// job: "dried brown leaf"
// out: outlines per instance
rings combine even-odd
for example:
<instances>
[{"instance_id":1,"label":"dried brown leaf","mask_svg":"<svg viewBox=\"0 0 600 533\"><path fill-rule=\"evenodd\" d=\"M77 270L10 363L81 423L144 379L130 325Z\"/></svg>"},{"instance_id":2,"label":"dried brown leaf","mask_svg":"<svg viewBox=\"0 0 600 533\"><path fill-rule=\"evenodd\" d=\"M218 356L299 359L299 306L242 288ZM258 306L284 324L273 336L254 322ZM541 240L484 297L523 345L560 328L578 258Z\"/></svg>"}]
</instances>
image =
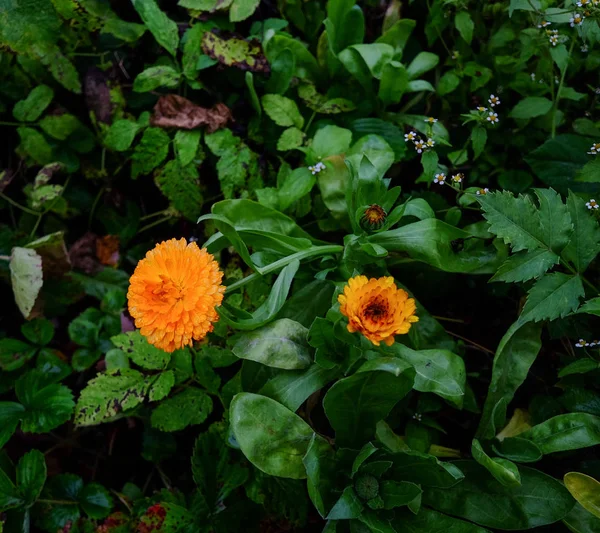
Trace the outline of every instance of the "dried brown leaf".
<instances>
[{"instance_id":1,"label":"dried brown leaf","mask_svg":"<svg viewBox=\"0 0 600 533\"><path fill-rule=\"evenodd\" d=\"M154 108L154 113L151 119L152 125L165 128L170 127L185 129L194 129L204 125L207 131L211 133L226 126L228 122L232 120L232 114L228 107L224 104L220 103L209 109L198 106L189 100L178 95L170 94L160 98Z\"/></svg>"}]
</instances>

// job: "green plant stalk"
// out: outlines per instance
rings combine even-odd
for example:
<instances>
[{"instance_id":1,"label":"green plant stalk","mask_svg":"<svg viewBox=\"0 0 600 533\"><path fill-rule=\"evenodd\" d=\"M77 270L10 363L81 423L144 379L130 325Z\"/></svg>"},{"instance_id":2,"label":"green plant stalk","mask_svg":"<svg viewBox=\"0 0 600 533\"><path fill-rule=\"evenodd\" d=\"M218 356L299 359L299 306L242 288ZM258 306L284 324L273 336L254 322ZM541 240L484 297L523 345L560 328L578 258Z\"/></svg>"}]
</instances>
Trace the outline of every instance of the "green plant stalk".
<instances>
[{"instance_id":1,"label":"green plant stalk","mask_svg":"<svg viewBox=\"0 0 600 533\"><path fill-rule=\"evenodd\" d=\"M573 49L575 44L575 40L573 38L569 49L568 60L566 65L563 71L562 71L560 80L556 94L553 90L553 105L552 109L551 130L551 138L555 138L556 134L556 114L561 93L562 88L571 57ZM551 85L553 88L553 79L551 79Z\"/></svg>"},{"instance_id":2,"label":"green plant stalk","mask_svg":"<svg viewBox=\"0 0 600 533\"><path fill-rule=\"evenodd\" d=\"M40 212L36 211L35 211L20 204L10 198L2 193L0 193L0 197L15 207L27 213L37 216L41 214Z\"/></svg>"},{"instance_id":3,"label":"green plant stalk","mask_svg":"<svg viewBox=\"0 0 600 533\"><path fill-rule=\"evenodd\" d=\"M284 267L296 259L300 261L310 258L342 252L344 248L342 245L326 245L324 246L314 247L308 250L301 251L276 261L265 267L261 273L255 272L244 278L226 287L225 294L230 293L242 287L247 284L260 278L264 275L274 272Z\"/></svg>"}]
</instances>

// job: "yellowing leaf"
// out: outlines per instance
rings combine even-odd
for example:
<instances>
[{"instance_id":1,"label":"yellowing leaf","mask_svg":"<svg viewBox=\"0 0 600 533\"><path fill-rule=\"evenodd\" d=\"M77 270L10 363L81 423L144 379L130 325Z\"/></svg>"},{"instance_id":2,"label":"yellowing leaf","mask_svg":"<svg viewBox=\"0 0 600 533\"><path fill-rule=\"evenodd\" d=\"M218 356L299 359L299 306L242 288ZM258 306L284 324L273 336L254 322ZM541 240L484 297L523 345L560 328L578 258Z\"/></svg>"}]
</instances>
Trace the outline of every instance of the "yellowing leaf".
<instances>
[{"instance_id":1,"label":"yellowing leaf","mask_svg":"<svg viewBox=\"0 0 600 533\"><path fill-rule=\"evenodd\" d=\"M565 485L573 497L588 511L595 516L600 518L600 482L593 478L584 474L576 472L569 472L564 477L564 481Z\"/></svg>"}]
</instances>

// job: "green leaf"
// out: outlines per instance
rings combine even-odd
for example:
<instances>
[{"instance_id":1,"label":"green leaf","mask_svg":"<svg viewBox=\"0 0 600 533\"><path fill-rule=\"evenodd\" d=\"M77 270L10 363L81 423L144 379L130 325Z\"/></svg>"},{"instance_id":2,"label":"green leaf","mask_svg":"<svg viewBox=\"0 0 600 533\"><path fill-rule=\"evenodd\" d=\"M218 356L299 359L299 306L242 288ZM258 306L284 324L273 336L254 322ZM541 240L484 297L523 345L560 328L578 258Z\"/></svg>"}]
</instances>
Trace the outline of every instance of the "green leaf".
<instances>
[{"instance_id":1,"label":"green leaf","mask_svg":"<svg viewBox=\"0 0 600 533\"><path fill-rule=\"evenodd\" d=\"M451 93L458 87L460 83L460 79L454 71L450 70L443 74L441 78L439 79L437 87L437 91L440 96L444 96Z\"/></svg>"},{"instance_id":2,"label":"green leaf","mask_svg":"<svg viewBox=\"0 0 600 533\"><path fill-rule=\"evenodd\" d=\"M594 446L600 443L600 417L584 413L571 413L556 416L535 426L523 433L519 434L520 438L531 440L539 447L542 453L546 454Z\"/></svg>"},{"instance_id":3,"label":"green leaf","mask_svg":"<svg viewBox=\"0 0 600 533\"><path fill-rule=\"evenodd\" d=\"M106 518L109 514L114 504L113 499L109 491L101 485L97 483L90 483L85 486L78 495L78 501L83 511L92 519L99 519Z\"/></svg>"},{"instance_id":4,"label":"green leaf","mask_svg":"<svg viewBox=\"0 0 600 533\"><path fill-rule=\"evenodd\" d=\"M47 115L40 120L38 124L43 131L51 137L63 141L67 140L68 138L79 130L86 129L76 116L67 113L60 115Z\"/></svg>"},{"instance_id":5,"label":"green leaf","mask_svg":"<svg viewBox=\"0 0 600 533\"><path fill-rule=\"evenodd\" d=\"M498 458L491 458L486 454L478 440L474 439L472 443L471 452L475 460L493 475L496 480L506 487L516 487L521 485L521 480L519 471L516 465L509 460Z\"/></svg>"},{"instance_id":6,"label":"green leaf","mask_svg":"<svg viewBox=\"0 0 600 533\"><path fill-rule=\"evenodd\" d=\"M331 156L345 153L350 147L352 136L352 131L332 125L327 125L317 131L311 143L311 154L314 161Z\"/></svg>"},{"instance_id":7,"label":"green leaf","mask_svg":"<svg viewBox=\"0 0 600 533\"><path fill-rule=\"evenodd\" d=\"M576 182L592 183L596 183L600 182L600 160L596 159L587 162L580 171L575 178Z\"/></svg>"},{"instance_id":8,"label":"green leaf","mask_svg":"<svg viewBox=\"0 0 600 533\"><path fill-rule=\"evenodd\" d=\"M596 370L600 368L600 362L587 358L574 361L566 366L559 372L558 377L561 378L570 375L582 373L585 373ZM578 310L577 314L587 312L599 316L600 309L597 307L599 302L594 302L595 307L594 307L593 311L589 310L585 310L583 309L594 301L591 300L585 304ZM593 300L599 300L598 298Z\"/></svg>"},{"instance_id":9,"label":"green leaf","mask_svg":"<svg viewBox=\"0 0 600 533\"><path fill-rule=\"evenodd\" d=\"M311 363L312 358L309 349L307 339L308 329L295 321L284 318L275 321L268 325L245 334L240 337L233 348L233 353L239 358L252 360L270 367L292 370L307 368Z\"/></svg>"},{"instance_id":10,"label":"green leaf","mask_svg":"<svg viewBox=\"0 0 600 533\"><path fill-rule=\"evenodd\" d=\"M269 64L258 41L249 41L235 37L224 38L210 31L204 33L202 40L202 49L205 54L227 66L233 66L245 71L260 72L268 73L270 70Z\"/></svg>"},{"instance_id":11,"label":"green leaf","mask_svg":"<svg viewBox=\"0 0 600 533\"><path fill-rule=\"evenodd\" d=\"M153 370L157 370L166 368L171 358L171 354L153 346L137 330L120 334L111 338L111 342L118 348L125 352L130 359L137 365L144 369Z\"/></svg>"},{"instance_id":12,"label":"green leaf","mask_svg":"<svg viewBox=\"0 0 600 533\"><path fill-rule=\"evenodd\" d=\"M565 517L573 508L573 500L567 490L558 481L543 473L526 467L521 467L521 486L505 487L480 465L473 461L458 461L453 463L467 475L462 482L450 488L442 489L430 489L424 493L424 503L439 511L472 521L483 526L505 530L523 530L551 524Z\"/></svg>"},{"instance_id":13,"label":"green leaf","mask_svg":"<svg viewBox=\"0 0 600 533\"><path fill-rule=\"evenodd\" d=\"M153 411L151 416L152 426L162 431L166 431L170 432L182 430L191 425L196 425L204 422L212 410L213 405L211 399L206 393L199 389L190 387L169 399L164 401Z\"/></svg>"},{"instance_id":14,"label":"green leaf","mask_svg":"<svg viewBox=\"0 0 600 533\"><path fill-rule=\"evenodd\" d=\"M569 243L563 251L563 257L568 261L572 262L578 272L582 274L600 251L600 228L596 219L592 217L585 205L586 202L570 191L567 200L567 205L574 228L573 234Z\"/></svg>"},{"instance_id":15,"label":"green leaf","mask_svg":"<svg viewBox=\"0 0 600 533\"><path fill-rule=\"evenodd\" d=\"M567 206L562 201L559 195L553 189L534 189L539 201L539 211L543 242L555 252L560 253L570 241L573 230L573 226Z\"/></svg>"},{"instance_id":16,"label":"green leaf","mask_svg":"<svg viewBox=\"0 0 600 533\"><path fill-rule=\"evenodd\" d=\"M474 155L475 160L480 156L484 149L488 138L487 131L484 127L480 126L476 126L472 131L471 135L471 139Z\"/></svg>"},{"instance_id":17,"label":"green leaf","mask_svg":"<svg viewBox=\"0 0 600 533\"><path fill-rule=\"evenodd\" d=\"M11 372L17 370L36 355L38 348L16 339L4 338L0 340L0 369L5 372Z\"/></svg>"},{"instance_id":18,"label":"green leaf","mask_svg":"<svg viewBox=\"0 0 600 533\"><path fill-rule=\"evenodd\" d=\"M381 100L386 106L392 104L399 103L403 95L408 90L409 77L407 69L400 63L396 61L391 61L383 67L383 72L381 78L378 95Z\"/></svg>"},{"instance_id":19,"label":"green leaf","mask_svg":"<svg viewBox=\"0 0 600 533\"><path fill-rule=\"evenodd\" d=\"M174 147L175 153L182 167L185 167L195 159L200 146L201 136L201 130L178 130L175 135L174 140Z\"/></svg>"},{"instance_id":20,"label":"green leaf","mask_svg":"<svg viewBox=\"0 0 600 533\"><path fill-rule=\"evenodd\" d=\"M305 135L302 131L295 127L290 127L283 132L280 137L277 143L277 150L281 151L285 151L297 148L303 145Z\"/></svg>"},{"instance_id":21,"label":"green leaf","mask_svg":"<svg viewBox=\"0 0 600 533\"><path fill-rule=\"evenodd\" d=\"M299 129L303 128L304 120L296 104L293 100L277 94L266 94L261 99L263 107L268 116L279 126L288 127L294 126Z\"/></svg>"},{"instance_id":22,"label":"green leaf","mask_svg":"<svg viewBox=\"0 0 600 533\"><path fill-rule=\"evenodd\" d=\"M336 433L336 442L341 446L352 446L361 445L375 434L376 424L385 418L397 402L401 400L412 387L415 373L410 364L396 358L379 358L364 363L354 375L337 381L329 390L322 401L325 413Z\"/></svg>"},{"instance_id":23,"label":"green leaf","mask_svg":"<svg viewBox=\"0 0 600 533\"><path fill-rule=\"evenodd\" d=\"M357 146L365 136L369 137L376 136L381 138L392 148L395 157L394 161L399 161L404 158L406 151L406 144L402 137L402 133L398 127L391 123L377 118L363 118L352 121L351 127L359 141L352 147L352 151L356 153Z\"/></svg>"},{"instance_id":24,"label":"green leaf","mask_svg":"<svg viewBox=\"0 0 600 533\"><path fill-rule=\"evenodd\" d=\"M10 438L16 429L25 409L23 405L13 402L3 401L5 402L0 402L0 448L2 448Z\"/></svg>"},{"instance_id":25,"label":"green leaf","mask_svg":"<svg viewBox=\"0 0 600 533\"><path fill-rule=\"evenodd\" d=\"M119 369L112 373L101 374L89 381L87 385L82 391L76 405L74 421L79 426L86 426L98 424L107 421L121 413L142 403L147 392L149 384L141 373L132 369Z\"/></svg>"},{"instance_id":26,"label":"green leaf","mask_svg":"<svg viewBox=\"0 0 600 533\"><path fill-rule=\"evenodd\" d=\"M416 372L414 389L423 392L434 393L454 404L457 408L462 408L464 398L466 382L466 372L463 359L457 355L447 350L425 350L417 351L399 343L394 343L390 349L397 356L411 364Z\"/></svg>"},{"instance_id":27,"label":"green leaf","mask_svg":"<svg viewBox=\"0 0 600 533\"><path fill-rule=\"evenodd\" d=\"M260 4L260 0L233 0L230 10L229 17L231 22L238 22L246 19L250 17L255 11Z\"/></svg>"},{"instance_id":28,"label":"green leaf","mask_svg":"<svg viewBox=\"0 0 600 533\"><path fill-rule=\"evenodd\" d=\"M156 378L151 385L148 392L148 397L149 401L158 401L164 399L168 395L175 383L175 375L172 370L168 370L157 375Z\"/></svg>"},{"instance_id":29,"label":"green leaf","mask_svg":"<svg viewBox=\"0 0 600 533\"><path fill-rule=\"evenodd\" d=\"M373 134L369 134L359 138L346 153L346 161L350 161L356 168L360 169L362 159L365 155L371 164L376 168L378 174L382 176L390 169L395 159L395 154L388 142L382 137Z\"/></svg>"},{"instance_id":30,"label":"green leaf","mask_svg":"<svg viewBox=\"0 0 600 533\"><path fill-rule=\"evenodd\" d=\"M574 312L579 306L579 301L585 294L581 279L578 275L574 276L556 272L545 275L536 283L528 293L527 301L517 323L523 324L529 321L553 320L559 317L563 318Z\"/></svg>"},{"instance_id":31,"label":"green leaf","mask_svg":"<svg viewBox=\"0 0 600 533\"><path fill-rule=\"evenodd\" d=\"M572 533L594 533L600 529L600 519L595 517L578 503L576 504L570 513L563 520L563 522Z\"/></svg>"},{"instance_id":32,"label":"green leaf","mask_svg":"<svg viewBox=\"0 0 600 533\"><path fill-rule=\"evenodd\" d=\"M501 340L496 351L493 364L492 377L477 433L478 437L491 440L505 423L507 406L512 399L516 391L526 379L527 375L541 348L541 324L527 324L522 326L515 322Z\"/></svg>"},{"instance_id":33,"label":"green leaf","mask_svg":"<svg viewBox=\"0 0 600 533\"><path fill-rule=\"evenodd\" d=\"M169 150L170 139L167 133L159 128L151 127L146 129L140 141L135 148L132 156L131 177L135 180L138 176L148 174L164 161L168 154Z\"/></svg>"},{"instance_id":34,"label":"green leaf","mask_svg":"<svg viewBox=\"0 0 600 533\"><path fill-rule=\"evenodd\" d=\"M160 87L175 88L179 85L181 78L181 73L167 65L161 65L159 66L149 67L136 76L134 81L133 90L140 93L152 91Z\"/></svg>"},{"instance_id":35,"label":"green leaf","mask_svg":"<svg viewBox=\"0 0 600 533\"><path fill-rule=\"evenodd\" d=\"M474 27L474 23L468 11L461 11L456 14L454 22L456 28L465 42L470 45L472 40Z\"/></svg>"},{"instance_id":36,"label":"green leaf","mask_svg":"<svg viewBox=\"0 0 600 533\"><path fill-rule=\"evenodd\" d=\"M499 455L512 461L526 463L539 461L543 455L540 449L532 442L526 439L518 437L512 437L501 440L497 440L492 445L492 449Z\"/></svg>"},{"instance_id":37,"label":"green leaf","mask_svg":"<svg viewBox=\"0 0 600 533\"><path fill-rule=\"evenodd\" d=\"M136 135L140 129L139 123L126 119L118 119L113 122L107 131L104 139L104 143L107 148L114 151L122 152L129 149Z\"/></svg>"},{"instance_id":38,"label":"green leaf","mask_svg":"<svg viewBox=\"0 0 600 533\"><path fill-rule=\"evenodd\" d=\"M311 83L303 83L298 88L298 94L305 104L312 110L322 114L338 114L354 110L357 106L351 101L344 98L334 98L330 99L323 95L317 92L315 86Z\"/></svg>"},{"instance_id":39,"label":"green leaf","mask_svg":"<svg viewBox=\"0 0 600 533\"><path fill-rule=\"evenodd\" d=\"M509 192L501 191L478 196L477 198L484 211L483 217L489 222L489 231L499 237L512 246L513 252L517 252L525 249L532 250L540 247L547 248L542 240L543 234L538 210L528 196L522 195L515 197Z\"/></svg>"},{"instance_id":40,"label":"green leaf","mask_svg":"<svg viewBox=\"0 0 600 533\"><path fill-rule=\"evenodd\" d=\"M47 472L44 454L37 450L32 450L21 457L16 469L17 490L23 499L26 506L30 506L38 499L46 481Z\"/></svg>"},{"instance_id":41,"label":"green leaf","mask_svg":"<svg viewBox=\"0 0 600 533\"><path fill-rule=\"evenodd\" d=\"M390 476L394 479L400 479L429 487L437 487L446 489L455 485L463 480L464 476L461 470L454 463L442 462L433 456L415 451L402 451L394 453L391 457L393 463Z\"/></svg>"},{"instance_id":42,"label":"green leaf","mask_svg":"<svg viewBox=\"0 0 600 533\"><path fill-rule=\"evenodd\" d=\"M508 283L522 282L541 277L550 268L559 263L560 257L550 250L540 248L532 251L522 251L509 257L506 262L504 262L490 281L500 281Z\"/></svg>"},{"instance_id":43,"label":"green leaf","mask_svg":"<svg viewBox=\"0 0 600 533\"><path fill-rule=\"evenodd\" d=\"M82 346L92 348L96 347L98 343L100 330L102 326L102 314L98 309L89 308L69 323L68 329L69 338L74 342Z\"/></svg>"},{"instance_id":44,"label":"green leaf","mask_svg":"<svg viewBox=\"0 0 600 533\"><path fill-rule=\"evenodd\" d=\"M15 119L21 122L31 122L36 121L50 104L54 96L54 92L52 88L42 84L35 87L28 95L25 99L16 103L13 109L13 115Z\"/></svg>"},{"instance_id":45,"label":"green leaf","mask_svg":"<svg viewBox=\"0 0 600 533\"><path fill-rule=\"evenodd\" d=\"M363 505L352 487L346 487L336 503L330 511L326 518L329 520L346 520L360 517L363 510Z\"/></svg>"},{"instance_id":46,"label":"green leaf","mask_svg":"<svg viewBox=\"0 0 600 533\"><path fill-rule=\"evenodd\" d=\"M413 483L404 481L393 481L382 481L380 489L380 493L383 500L385 509L391 509L402 506L406 506L421 496L422 491L419 486Z\"/></svg>"},{"instance_id":47,"label":"green leaf","mask_svg":"<svg viewBox=\"0 0 600 533\"><path fill-rule=\"evenodd\" d=\"M489 533L488 530L479 527L474 524L460 520L427 508L421 508L416 515L412 512L396 510L396 518L392 523L395 528L393 531L402 531L405 527L412 533Z\"/></svg>"},{"instance_id":48,"label":"green leaf","mask_svg":"<svg viewBox=\"0 0 600 533\"><path fill-rule=\"evenodd\" d=\"M177 24L167 17L159 8L155 0L132 0L133 6L150 32L152 33L158 43L168 51L172 56L176 55L179 42L179 36Z\"/></svg>"},{"instance_id":49,"label":"green leaf","mask_svg":"<svg viewBox=\"0 0 600 533\"><path fill-rule=\"evenodd\" d=\"M300 370L284 372L268 380L266 384L259 390L259 394L266 396L280 403L292 411L296 411L309 396L321 389L338 375L338 369L327 369L315 364L313 364L304 370Z\"/></svg>"},{"instance_id":50,"label":"green leaf","mask_svg":"<svg viewBox=\"0 0 600 533\"><path fill-rule=\"evenodd\" d=\"M412 60L407 69L409 77L412 80L418 78L425 73L437 66L439 62L439 56L430 52L421 52Z\"/></svg>"},{"instance_id":51,"label":"green leaf","mask_svg":"<svg viewBox=\"0 0 600 533\"><path fill-rule=\"evenodd\" d=\"M510 112L509 116L516 119L529 119L545 115L547 113L552 109L552 101L543 97L535 97L527 97L520 101Z\"/></svg>"},{"instance_id":52,"label":"green leaf","mask_svg":"<svg viewBox=\"0 0 600 533\"><path fill-rule=\"evenodd\" d=\"M33 128L25 127L20 127L16 129L21 141L19 149L32 158L37 164L44 165L51 163L54 159L52 147L48 143L43 134Z\"/></svg>"},{"instance_id":53,"label":"green leaf","mask_svg":"<svg viewBox=\"0 0 600 533\"><path fill-rule=\"evenodd\" d=\"M40 346L48 345L54 337L54 326L51 321L43 318L37 318L25 323L21 327L21 331L25 338L31 342Z\"/></svg>"},{"instance_id":54,"label":"green leaf","mask_svg":"<svg viewBox=\"0 0 600 533\"><path fill-rule=\"evenodd\" d=\"M155 177L155 181L158 187L161 191L170 201L173 207L183 215L187 219L191 221L196 221L201 214L204 199L200 187L200 180L198 171L196 165L192 163L185 166L181 164L180 160L172 160L165 165Z\"/></svg>"},{"instance_id":55,"label":"green leaf","mask_svg":"<svg viewBox=\"0 0 600 533\"><path fill-rule=\"evenodd\" d=\"M597 518L600 518L600 482L590 476L576 472L569 472L564 477L564 481L565 485L571 494L579 503L583 507Z\"/></svg>"},{"instance_id":56,"label":"green leaf","mask_svg":"<svg viewBox=\"0 0 600 533\"><path fill-rule=\"evenodd\" d=\"M305 455L303 461L307 476L307 487L310 498L322 518L326 517L336 501L337 496L336 493L337 463L334 450L327 441L315 433L312 438Z\"/></svg>"},{"instance_id":57,"label":"green leaf","mask_svg":"<svg viewBox=\"0 0 600 533\"><path fill-rule=\"evenodd\" d=\"M230 417L232 430L243 453L258 469L270 475L288 478L301 479L306 478L306 473L302 458L306 453L314 431L299 417L274 400L259 395L248 393L240 393L235 396L230 406Z\"/></svg>"}]
</instances>

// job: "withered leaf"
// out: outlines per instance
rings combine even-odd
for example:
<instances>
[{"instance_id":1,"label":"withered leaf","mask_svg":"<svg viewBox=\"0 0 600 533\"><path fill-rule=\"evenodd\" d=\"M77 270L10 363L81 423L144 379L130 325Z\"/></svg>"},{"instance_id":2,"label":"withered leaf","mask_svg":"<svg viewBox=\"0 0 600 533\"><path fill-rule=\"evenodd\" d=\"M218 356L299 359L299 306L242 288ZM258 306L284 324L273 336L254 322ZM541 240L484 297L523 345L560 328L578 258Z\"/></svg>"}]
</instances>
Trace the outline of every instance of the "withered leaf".
<instances>
[{"instance_id":1,"label":"withered leaf","mask_svg":"<svg viewBox=\"0 0 600 533\"><path fill-rule=\"evenodd\" d=\"M193 129L201 126L205 126L208 132L211 133L221 128L225 127L232 118L231 112L225 104L219 103L209 109L198 106L189 100L178 95L170 94L169 95L161 96L154 108L154 113L151 119L151 125L165 128L170 127L185 129Z\"/></svg>"},{"instance_id":2,"label":"withered leaf","mask_svg":"<svg viewBox=\"0 0 600 533\"><path fill-rule=\"evenodd\" d=\"M110 91L105 73L96 67L92 67L87 72L84 79L84 87L85 101L88 109L94 113L98 121L108 124L111 123L112 106Z\"/></svg>"},{"instance_id":3,"label":"withered leaf","mask_svg":"<svg viewBox=\"0 0 600 533\"><path fill-rule=\"evenodd\" d=\"M261 43L257 40L247 40L232 36L223 37L213 32L207 32L203 35L202 44L202 49L205 54L227 66L232 66L247 71L266 73L270 73L270 67L267 59L263 51Z\"/></svg>"}]
</instances>

